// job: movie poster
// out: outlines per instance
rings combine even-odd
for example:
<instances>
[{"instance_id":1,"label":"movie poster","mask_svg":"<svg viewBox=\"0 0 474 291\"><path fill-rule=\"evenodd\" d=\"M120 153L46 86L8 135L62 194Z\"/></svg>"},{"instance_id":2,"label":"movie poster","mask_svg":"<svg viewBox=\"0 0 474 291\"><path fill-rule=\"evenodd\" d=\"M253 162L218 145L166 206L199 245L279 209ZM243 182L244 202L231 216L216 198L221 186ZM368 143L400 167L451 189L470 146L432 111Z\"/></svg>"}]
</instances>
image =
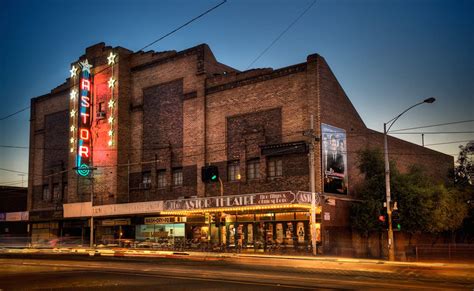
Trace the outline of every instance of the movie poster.
<instances>
[{"instance_id":1,"label":"movie poster","mask_svg":"<svg viewBox=\"0 0 474 291\"><path fill-rule=\"evenodd\" d=\"M324 192L328 193L343 194L347 194L347 159L346 136L345 130L325 124L321 124L322 140L322 162L324 177Z\"/></svg>"}]
</instances>

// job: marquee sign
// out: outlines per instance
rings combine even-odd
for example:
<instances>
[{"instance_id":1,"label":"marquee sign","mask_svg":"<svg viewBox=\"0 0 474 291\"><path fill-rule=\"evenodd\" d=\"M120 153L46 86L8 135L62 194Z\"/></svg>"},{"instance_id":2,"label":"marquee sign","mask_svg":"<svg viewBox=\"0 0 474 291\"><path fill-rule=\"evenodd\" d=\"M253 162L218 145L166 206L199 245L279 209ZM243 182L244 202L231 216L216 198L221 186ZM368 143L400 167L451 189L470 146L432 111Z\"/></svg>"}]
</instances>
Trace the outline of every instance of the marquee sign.
<instances>
[{"instance_id":1,"label":"marquee sign","mask_svg":"<svg viewBox=\"0 0 474 291\"><path fill-rule=\"evenodd\" d=\"M79 84L80 86L80 97L78 100L78 114L79 112L78 120L77 143L77 150L76 161L77 173L82 176L88 176L91 170L92 154L91 147L92 143L91 126L91 101L92 81L90 69L92 67L86 58L85 62L81 62L82 70Z\"/></svg>"},{"instance_id":2,"label":"marquee sign","mask_svg":"<svg viewBox=\"0 0 474 291\"><path fill-rule=\"evenodd\" d=\"M280 192L274 192L238 195L218 197L212 197L188 199L172 200L165 201L164 206L164 210L192 210L212 208L229 207L256 206L263 205L267 205L290 204L295 203L304 204L311 203L311 198L308 199L307 195L302 194L299 192L296 194L290 191L282 191Z\"/></svg>"}]
</instances>

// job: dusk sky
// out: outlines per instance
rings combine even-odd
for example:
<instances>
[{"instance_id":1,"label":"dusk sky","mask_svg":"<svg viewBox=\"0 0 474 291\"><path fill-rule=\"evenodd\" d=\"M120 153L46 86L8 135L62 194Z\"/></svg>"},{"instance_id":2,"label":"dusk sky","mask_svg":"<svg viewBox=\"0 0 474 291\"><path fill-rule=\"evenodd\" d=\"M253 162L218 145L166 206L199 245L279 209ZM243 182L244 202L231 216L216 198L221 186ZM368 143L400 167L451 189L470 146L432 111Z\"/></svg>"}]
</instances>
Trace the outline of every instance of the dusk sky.
<instances>
[{"instance_id":1,"label":"dusk sky","mask_svg":"<svg viewBox=\"0 0 474 291\"><path fill-rule=\"evenodd\" d=\"M417 107L402 117L392 129L397 129L443 123L474 120L474 1L436 0L385 0L317 0L308 12L279 39L251 68L266 67L278 68L306 61L307 54L318 53L324 57L367 126L381 132L384 123L408 107L428 97L436 96L437 102ZM50 1L0 0L0 101L0 119L29 105L31 98L44 94L65 81L69 74L70 64L78 59L88 46L101 42L111 46L120 46L136 51L222 1ZM218 61L244 71L254 59L311 4L314 0L280 1L230 0L215 10L147 49L156 51L181 50L207 42ZM28 149L4 147L9 146L27 147L29 143L29 109L12 117L0 121L0 168L22 172L28 172ZM448 126L420 129L413 132L471 132L467 133L425 134L425 144L452 143L428 147L457 157L459 141L474 140L474 122L467 122ZM22 177L17 173L0 170L0 184L20 186ZM421 134L404 134L397 137L421 144Z\"/></svg>"}]
</instances>

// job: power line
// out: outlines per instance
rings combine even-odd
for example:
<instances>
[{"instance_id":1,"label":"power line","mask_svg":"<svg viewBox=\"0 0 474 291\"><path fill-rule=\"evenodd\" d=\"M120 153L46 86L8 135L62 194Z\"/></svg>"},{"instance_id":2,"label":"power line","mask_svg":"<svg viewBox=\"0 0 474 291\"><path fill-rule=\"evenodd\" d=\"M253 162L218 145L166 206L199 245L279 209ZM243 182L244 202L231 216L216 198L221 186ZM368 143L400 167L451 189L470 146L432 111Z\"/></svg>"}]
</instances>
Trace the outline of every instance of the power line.
<instances>
[{"instance_id":1,"label":"power line","mask_svg":"<svg viewBox=\"0 0 474 291\"><path fill-rule=\"evenodd\" d=\"M295 20L289 24L289 26L278 35L270 44L270 45L265 48L247 67L246 70L248 69L258 60L278 41L285 33L303 17L316 2L318 0L314 0Z\"/></svg>"},{"instance_id":2,"label":"power line","mask_svg":"<svg viewBox=\"0 0 474 291\"><path fill-rule=\"evenodd\" d=\"M462 143L471 141L473 140L460 140L460 141L444 142L438 143L428 144L424 145L427 146L442 145L447 144Z\"/></svg>"},{"instance_id":3,"label":"power line","mask_svg":"<svg viewBox=\"0 0 474 291\"><path fill-rule=\"evenodd\" d=\"M409 130L425 128L435 127L448 125L464 123L474 122L474 120L467 120L463 121L458 121L445 123L429 125L415 127L400 129L390 131L391 133L396 132Z\"/></svg>"},{"instance_id":4,"label":"power line","mask_svg":"<svg viewBox=\"0 0 474 291\"><path fill-rule=\"evenodd\" d=\"M217 8L227 2L227 0L224 0L224 1L195 17L184 24L175 29L149 44L142 48L140 51L152 45L165 38L174 33L193 22L198 19L209 13ZM15 112L0 118L0 121L2 121L22 112L30 108L30 106L21 109ZM104 69L94 74L98 74L109 68L105 68L106 69Z\"/></svg>"},{"instance_id":5,"label":"power line","mask_svg":"<svg viewBox=\"0 0 474 291\"><path fill-rule=\"evenodd\" d=\"M0 117L0 121L2 121L22 112L30 108L30 106L28 106L15 112L5 116L1 118Z\"/></svg>"},{"instance_id":6,"label":"power line","mask_svg":"<svg viewBox=\"0 0 474 291\"><path fill-rule=\"evenodd\" d=\"M196 20L209 13L213 10L226 3L226 0L224 0L224 1L215 6L211 8L199 15L190 20L184 24L175 29L168 33L162 36L156 40L147 45L141 49L140 50L140 51L145 49L145 48L149 47L159 41L167 37L177 31L188 25Z\"/></svg>"},{"instance_id":7,"label":"power line","mask_svg":"<svg viewBox=\"0 0 474 291\"><path fill-rule=\"evenodd\" d=\"M397 133L389 132L391 133L399 135L400 134L436 134L467 134L474 133L474 131L447 131L445 132L441 131L439 132L395 132Z\"/></svg>"},{"instance_id":8,"label":"power line","mask_svg":"<svg viewBox=\"0 0 474 291\"><path fill-rule=\"evenodd\" d=\"M0 170L9 172L18 173L24 174L28 174L27 172L17 171L18 170L13 170L2 168L0 168Z\"/></svg>"}]
</instances>

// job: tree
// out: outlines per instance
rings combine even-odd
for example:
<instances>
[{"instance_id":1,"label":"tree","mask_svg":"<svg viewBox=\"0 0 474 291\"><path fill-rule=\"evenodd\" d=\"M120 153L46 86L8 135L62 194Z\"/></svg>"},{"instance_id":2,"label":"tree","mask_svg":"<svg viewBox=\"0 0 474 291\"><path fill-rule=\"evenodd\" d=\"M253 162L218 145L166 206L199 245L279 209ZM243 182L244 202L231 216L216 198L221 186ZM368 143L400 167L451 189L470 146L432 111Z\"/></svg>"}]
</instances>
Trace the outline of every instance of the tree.
<instances>
[{"instance_id":1,"label":"tree","mask_svg":"<svg viewBox=\"0 0 474 291\"><path fill-rule=\"evenodd\" d=\"M424 172L422 168L413 164L406 173L400 173L397 169L395 163L391 161L391 186L392 200L397 202L402 230L410 234L426 231L434 233L452 232L460 227L467 213L466 193L456 188L433 184ZM383 205L385 198L384 164L382 154L378 149L366 149L358 153L358 167L364 176L364 180L358 192L362 202L353 204L351 211L353 228L367 237L370 232L383 230L377 220L378 215L385 213L386 209Z\"/></svg>"},{"instance_id":2,"label":"tree","mask_svg":"<svg viewBox=\"0 0 474 291\"><path fill-rule=\"evenodd\" d=\"M465 200L468 208L468 216L464 219L461 231L461 239L468 242L472 242L474 239L474 187L473 182L474 164L473 160L474 150L474 141L471 141L464 146L462 145L459 146L460 150L454 171L454 188L459 191L461 195Z\"/></svg>"},{"instance_id":3,"label":"tree","mask_svg":"<svg viewBox=\"0 0 474 291\"><path fill-rule=\"evenodd\" d=\"M430 210L430 218L427 225L427 231L434 233L448 232L452 232L459 229L467 215L468 209L464 193L452 187L448 188L443 185L436 185L430 189L434 202Z\"/></svg>"},{"instance_id":4,"label":"tree","mask_svg":"<svg viewBox=\"0 0 474 291\"><path fill-rule=\"evenodd\" d=\"M369 233L373 231L380 231L381 227L376 218L383 213L383 204L385 195L384 178L384 164L382 154L379 149L366 149L358 153L358 168L365 178L358 192L359 197L362 201L359 203L352 204L351 215L352 226L365 237L368 237Z\"/></svg>"},{"instance_id":5,"label":"tree","mask_svg":"<svg viewBox=\"0 0 474 291\"><path fill-rule=\"evenodd\" d=\"M454 180L455 184L460 186L471 185L473 184L474 164L473 160L474 150L474 141L471 141L464 146L462 145L459 146L460 150L456 164L457 164L454 170Z\"/></svg>"}]
</instances>

